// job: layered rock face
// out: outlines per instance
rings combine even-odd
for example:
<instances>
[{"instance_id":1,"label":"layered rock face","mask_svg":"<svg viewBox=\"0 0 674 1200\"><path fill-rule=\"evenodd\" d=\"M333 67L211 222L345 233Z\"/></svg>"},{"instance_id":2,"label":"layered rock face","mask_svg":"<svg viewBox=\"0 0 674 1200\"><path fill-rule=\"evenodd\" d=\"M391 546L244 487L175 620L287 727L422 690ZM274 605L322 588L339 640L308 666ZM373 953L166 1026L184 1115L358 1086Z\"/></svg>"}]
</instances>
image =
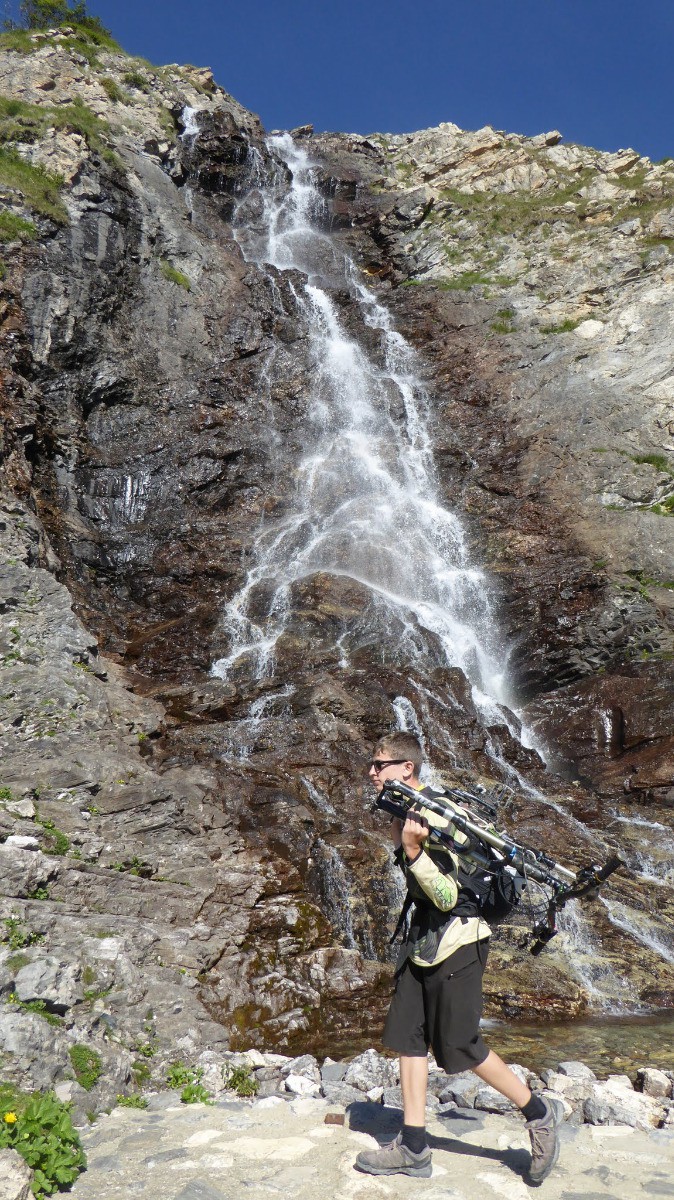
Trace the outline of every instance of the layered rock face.
<instances>
[{"instance_id":1,"label":"layered rock face","mask_svg":"<svg viewBox=\"0 0 674 1200\"><path fill-rule=\"evenodd\" d=\"M3 136L34 169L27 181L3 162L3 201L13 218L3 286L4 439L3 752L4 917L2 1046L13 1066L22 1050L47 1064L44 1084L67 1073L68 1045L92 1037L110 1059L107 1089L118 1090L143 1060L155 1066L205 1045L258 1042L325 1051L376 1035L386 998L388 938L399 895L381 818L371 815L364 763L380 731L421 718L438 768L462 780L521 782L507 819L521 837L578 864L621 844L634 868L665 883L623 878L588 921L576 914L546 961L522 958L516 929L500 936L487 989L492 1013L573 1015L592 1005L670 1005L674 979L666 926L674 864L660 831L671 827L671 461L669 449L669 210L674 204L674 172L642 160L484 131L467 135L451 125L405 137L299 136L326 204L311 214L325 249L304 269L259 253L272 193L281 204L291 174L252 116L194 68L153 68L106 49L83 57L66 34L35 37L33 53L2 52ZM268 664L233 635L245 604L246 629L270 627L273 585L258 569L264 541L294 522L322 378L305 297L307 280L338 315L343 353L365 355L394 432L405 428L404 386L393 385L379 304L416 354L439 501L462 516L467 563L484 564L493 653L509 659L508 707L478 713L474 680L450 661L435 627L401 615L356 572L315 566L289 574ZM521 719L534 731L551 769L516 737ZM65 1023L56 1029L25 1008L37 1000ZM63 176L48 207L40 167ZM333 502L350 500L336 462Z\"/></svg>"}]
</instances>

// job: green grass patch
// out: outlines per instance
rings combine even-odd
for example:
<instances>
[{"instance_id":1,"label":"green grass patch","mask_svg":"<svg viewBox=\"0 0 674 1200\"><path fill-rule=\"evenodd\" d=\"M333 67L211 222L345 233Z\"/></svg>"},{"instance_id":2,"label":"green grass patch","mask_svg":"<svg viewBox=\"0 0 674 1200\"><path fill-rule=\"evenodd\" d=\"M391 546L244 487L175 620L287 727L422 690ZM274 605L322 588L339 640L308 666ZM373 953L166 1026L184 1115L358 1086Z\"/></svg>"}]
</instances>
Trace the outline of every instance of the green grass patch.
<instances>
[{"instance_id":1,"label":"green grass patch","mask_svg":"<svg viewBox=\"0 0 674 1200\"><path fill-rule=\"evenodd\" d=\"M128 86L146 93L150 93L152 89L149 81L146 76L135 70L124 72L123 77L124 83Z\"/></svg>"},{"instance_id":2,"label":"green grass patch","mask_svg":"<svg viewBox=\"0 0 674 1200\"><path fill-rule=\"evenodd\" d=\"M657 502L649 507L649 511L657 515L666 516L670 516L674 515L674 494L661 501Z\"/></svg>"},{"instance_id":3,"label":"green grass patch","mask_svg":"<svg viewBox=\"0 0 674 1200\"><path fill-rule=\"evenodd\" d=\"M0 49L12 51L23 54L29 54L38 49L38 45L32 39L28 31L23 29L11 29L0 34Z\"/></svg>"},{"instance_id":4,"label":"green grass patch","mask_svg":"<svg viewBox=\"0 0 674 1200\"><path fill-rule=\"evenodd\" d=\"M475 286L493 283L491 278L478 271L465 271L458 276L451 279L434 281L440 289L447 291L466 291Z\"/></svg>"},{"instance_id":5,"label":"green grass patch","mask_svg":"<svg viewBox=\"0 0 674 1200\"><path fill-rule=\"evenodd\" d=\"M84 137L90 150L98 154L112 165L119 166L120 160L108 144L111 137L111 131L107 122L98 116L80 100L63 106L37 105L6 97L0 97L0 142L31 144L39 141L49 127L76 133Z\"/></svg>"},{"instance_id":6,"label":"green grass patch","mask_svg":"<svg viewBox=\"0 0 674 1200\"><path fill-rule=\"evenodd\" d=\"M465 193L455 188L443 189L440 194L442 199L468 217L477 221L494 234L508 234L559 221L576 224L582 216L583 198L578 194L596 172L588 168L559 187L541 192L520 191L512 193L488 192ZM578 212L568 212L562 211L564 205L570 201L579 206Z\"/></svg>"},{"instance_id":7,"label":"green grass patch","mask_svg":"<svg viewBox=\"0 0 674 1200\"><path fill-rule=\"evenodd\" d=\"M655 247L662 245L666 246L670 251L674 252L674 237L650 235L642 239L642 243L646 246Z\"/></svg>"},{"instance_id":8,"label":"green grass patch","mask_svg":"<svg viewBox=\"0 0 674 1200\"><path fill-rule=\"evenodd\" d=\"M507 334L515 332L515 327L513 323L514 319L514 311L508 307L497 311L496 318L491 324L491 328L495 333Z\"/></svg>"},{"instance_id":9,"label":"green grass patch","mask_svg":"<svg viewBox=\"0 0 674 1200\"><path fill-rule=\"evenodd\" d=\"M79 1136L72 1124L69 1107L58 1100L53 1092L26 1094L8 1084L0 1084L0 1149L10 1148L16 1150L35 1173L31 1187L34 1197L39 1198L69 1188L86 1166L86 1159Z\"/></svg>"},{"instance_id":10,"label":"green grass patch","mask_svg":"<svg viewBox=\"0 0 674 1200\"><path fill-rule=\"evenodd\" d=\"M160 259L160 269L163 276L166 280L180 287L189 292L191 289L191 282L188 277L165 259Z\"/></svg>"},{"instance_id":11,"label":"green grass patch","mask_svg":"<svg viewBox=\"0 0 674 1200\"><path fill-rule=\"evenodd\" d=\"M674 474L668 459L664 454L656 453L648 453L646 454L630 455L631 460L636 464L646 464L651 466L670 475Z\"/></svg>"},{"instance_id":12,"label":"green grass patch","mask_svg":"<svg viewBox=\"0 0 674 1200\"><path fill-rule=\"evenodd\" d=\"M21 192L27 207L59 224L67 224L67 212L59 194L63 181L61 177L50 173L40 166L35 166L22 159L15 150L0 145L0 184Z\"/></svg>"},{"instance_id":13,"label":"green grass patch","mask_svg":"<svg viewBox=\"0 0 674 1200\"><path fill-rule=\"evenodd\" d=\"M12 242L17 240L26 241L32 241L37 237L38 231L32 222L8 211L1 211L0 216L0 243Z\"/></svg>"},{"instance_id":14,"label":"green grass patch","mask_svg":"<svg viewBox=\"0 0 674 1200\"><path fill-rule=\"evenodd\" d=\"M69 1056L77 1081L85 1090L90 1091L95 1085L103 1072L103 1065L100 1055L94 1050L84 1044L76 1044L69 1049Z\"/></svg>"},{"instance_id":15,"label":"green grass patch","mask_svg":"<svg viewBox=\"0 0 674 1200\"><path fill-rule=\"evenodd\" d=\"M114 103L128 103L130 98L127 93L122 90L114 79L110 76L105 76L101 78L100 82L109 98Z\"/></svg>"},{"instance_id":16,"label":"green grass patch","mask_svg":"<svg viewBox=\"0 0 674 1200\"><path fill-rule=\"evenodd\" d=\"M581 319L573 319L569 318L558 324L542 325L539 328L539 332L546 335L570 332L576 329L581 322Z\"/></svg>"}]
</instances>

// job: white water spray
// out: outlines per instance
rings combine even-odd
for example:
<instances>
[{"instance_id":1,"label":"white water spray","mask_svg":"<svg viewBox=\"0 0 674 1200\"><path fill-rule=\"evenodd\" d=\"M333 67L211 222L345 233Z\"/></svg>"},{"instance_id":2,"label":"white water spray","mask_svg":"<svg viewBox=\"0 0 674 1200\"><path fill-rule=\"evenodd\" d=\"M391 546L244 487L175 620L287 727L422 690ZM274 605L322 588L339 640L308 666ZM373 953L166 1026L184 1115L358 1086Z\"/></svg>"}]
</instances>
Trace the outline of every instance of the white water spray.
<instances>
[{"instance_id":1,"label":"white water spray","mask_svg":"<svg viewBox=\"0 0 674 1200\"><path fill-rule=\"evenodd\" d=\"M284 171L257 195L257 219L239 227L238 239L246 258L281 271L303 272L304 287L292 283L299 313L308 330L313 382L302 457L297 466L294 502L281 521L262 525L255 538L253 563L245 583L226 608L222 623L230 638L229 652L214 664L213 673L225 679L234 668L251 671L258 677L273 674L275 645L287 625L293 584L320 571L347 578L368 588L372 601L368 616L383 646L394 647L397 659L412 668L432 651L447 665L460 667L472 684L474 700L485 724L504 722L503 708L512 707L485 577L470 560L461 523L439 500L427 426L428 399L418 379L413 352L392 326L390 315L359 279L356 267L316 225L324 209L305 150L286 135L270 138L270 149L293 174L290 188ZM328 289L335 285L348 290L378 347L370 356L345 330ZM343 663L348 662L348 636L339 640Z\"/></svg>"}]
</instances>

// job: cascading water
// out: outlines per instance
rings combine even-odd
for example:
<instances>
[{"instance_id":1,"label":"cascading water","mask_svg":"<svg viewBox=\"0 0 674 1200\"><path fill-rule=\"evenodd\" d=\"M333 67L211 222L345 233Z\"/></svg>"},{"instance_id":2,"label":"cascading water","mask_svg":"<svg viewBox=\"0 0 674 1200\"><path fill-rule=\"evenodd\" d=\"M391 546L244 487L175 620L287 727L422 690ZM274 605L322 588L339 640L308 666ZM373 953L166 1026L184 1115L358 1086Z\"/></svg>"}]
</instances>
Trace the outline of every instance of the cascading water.
<instances>
[{"instance_id":1,"label":"cascading water","mask_svg":"<svg viewBox=\"0 0 674 1200\"><path fill-rule=\"evenodd\" d=\"M423 730L447 761L461 763L461 748L451 734L465 702L447 670L441 690L434 689L433 669L458 667L470 684L473 701L485 730L484 745L497 775L537 801L548 800L508 763L493 727L504 725L527 747L534 740L522 729L507 678L507 650L499 640L487 576L472 562L461 520L441 504L429 432L430 402L419 379L414 353L393 326L390 314L363 283L356 265L327 231L330 216L314 181L311 163L303 147L284 134L268 141L272 165L251 148L247 189L234 216L235 234L244 257L264 275L275 318L299 330L297 347L302 417L292 425L291 487L283 480L282 503L262 518L247 552L245 580L226 605L221 622L227 650L211 667L214 675L239 685L240 696L253 695L247 718L231 721L232 746L222 756L237 758L237 738L248 744L252 733L273 743L291 696L284 671L275 672L277 650L294 619L302 582L321 576L351 584L368 598L354 623L336 621L331 666L349 672L360 645L375 646L383 664L409 680L408 694L395 697L392 714L399 728ZM341 931L346 945L372 953L351 908L361 882L325 835L315 842L316 871L325 910ZM626 1011L624 987L608 965L594 968L595 944L580 912L566 914L558 946L560 956L576 960L575 974L595 1008ZM279 377L293 370L292 352L271 339L262 376L270 450L283 449L274 390ZM300 779L317 815L329 824L338 814L310 773ZM590 841L589 831L559 805L549 801L572 844ZM382 879L387 911L400 884L398 877ZM301 712L303 683L301 662L297 700ZM310 379L308 403L304 385L307 360Z\"/></svg>"},{"instance_id":2,"label":"cascading water","mask_svg":"<svg viewBox=\"0 0 674 1200\"><path fill-rule=\"evenodd\" d=\"M474 701L484 723L502 723L513 706L503 665L504 654L497 637L486 576L470 561L461 522L439 502L427 426L427 399L417 376L412 351L392 326L390 315L358 278L357 268L316 225L324 210L306 152L287 135L270 138L270 151L292 172L291 186L282 168L259 194L262 215L239 225L237 238L247 259L280 272L292 272L292 291L309 335L313 386L302 457L297 464L294 502L281 521L261 525L253 547L254 560L244 585L230 602L222 620L230 639L229 652L214 664L213 673L223 679L247 661L259 678L273 672L274 649L287 624L292 585L319 571L346 577L370 590L373 623L382 642L394 639L399 653L412 665L425 653L427 634L440 646L447 666L460 667L471 683ZM345 331L329 289L346 288L359 309L363 328L380 343L376 354L369 354ZM261 590L268 595L265 614L259 617ZM348 661L348 647L342 638L343 663Z\"/></svg>"}]
</instances>

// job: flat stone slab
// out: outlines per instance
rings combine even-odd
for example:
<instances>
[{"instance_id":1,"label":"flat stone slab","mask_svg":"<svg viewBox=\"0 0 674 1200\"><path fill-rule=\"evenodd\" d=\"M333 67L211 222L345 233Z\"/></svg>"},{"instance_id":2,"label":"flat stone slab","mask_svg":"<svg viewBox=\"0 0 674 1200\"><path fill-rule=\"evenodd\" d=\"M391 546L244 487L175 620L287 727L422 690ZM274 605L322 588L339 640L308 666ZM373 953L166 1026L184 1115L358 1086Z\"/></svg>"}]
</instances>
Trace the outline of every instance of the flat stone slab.
<instances>
[{"instance_id":1,"label":"flat stone slab","mask_svg":"<svg viewBox=\"0 0 674 1200\"><path fill-rule=\"evenodd\" d=\"M433 1177L420 1181L403 1176L372 1177L357 1172L352 1165L359 1150L390 1140L401 1126L401 1111L365 1101L348 1106L343 1124L325 1123L326 1115L345 1112L324 1100L302 1097L289 1102L279 1099L212 1106L175 1104L151 1112L118 1108L81 1134L90 1165L69 1193L73 1200L110 1200L137 1195L147 1200L229 1200L236 1195L258 1200L292 1196L294 1200L315 1200L318 1194L336 1200L358 1200L360 1196L456 1200L523 1200L533 1192L523 1181L529 1160L527 1132L520 1117L451 1110L438 1115L429 1112L428 1125L433 1154ZM618 1200L674 1196L674 1129L643 1132L620 1126L598 1127L564 1124L559 1162L539 1193L544 1200Z\"/></svg>"}]
</instances>

